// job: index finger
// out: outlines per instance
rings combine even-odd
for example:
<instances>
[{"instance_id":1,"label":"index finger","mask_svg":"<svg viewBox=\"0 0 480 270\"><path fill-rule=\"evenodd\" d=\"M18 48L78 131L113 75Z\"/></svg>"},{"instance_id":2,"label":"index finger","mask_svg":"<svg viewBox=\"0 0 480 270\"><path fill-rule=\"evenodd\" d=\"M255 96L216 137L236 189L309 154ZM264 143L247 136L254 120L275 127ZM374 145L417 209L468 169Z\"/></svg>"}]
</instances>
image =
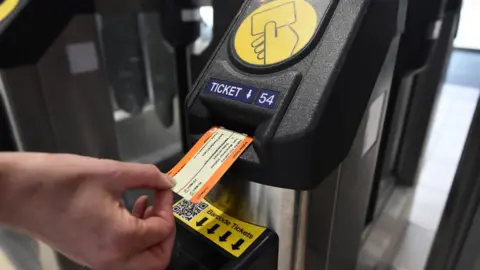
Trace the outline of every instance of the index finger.
<instances>
[{"instance_id":1,"label":"index finger","mask_svg":"<svg viewBox=\"0 0 480 270\"><path fill-rule=\"evenodd\" d=\"M131 189L146 188L158 190L164 190L172 188L175 184L173 178L161 172L155 165L151 165L117 162L111 161L115 164L111 164L110 172L110 176L118 189L123 192L123 191Z\"/></svg>"}]
</instances>

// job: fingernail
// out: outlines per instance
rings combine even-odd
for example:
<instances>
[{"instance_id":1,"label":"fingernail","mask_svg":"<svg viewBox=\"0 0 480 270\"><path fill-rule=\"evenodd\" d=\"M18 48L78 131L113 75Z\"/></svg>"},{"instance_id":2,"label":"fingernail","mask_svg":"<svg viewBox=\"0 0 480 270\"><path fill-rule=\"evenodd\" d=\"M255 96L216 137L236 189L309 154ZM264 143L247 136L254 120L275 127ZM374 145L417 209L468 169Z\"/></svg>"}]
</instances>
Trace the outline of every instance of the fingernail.
<instances>
[{"instance_id":1,"label":"fingernail","mask_svg":"<svg viewBox=\"0 0 480 270\"><path fill-rule=\"evenodd\" d=\"M170 183L171 184L171 188L175 187L176 186L176 182L174 178L167 175L166 174L167 179Z\"/></svg>"}]
</instances>

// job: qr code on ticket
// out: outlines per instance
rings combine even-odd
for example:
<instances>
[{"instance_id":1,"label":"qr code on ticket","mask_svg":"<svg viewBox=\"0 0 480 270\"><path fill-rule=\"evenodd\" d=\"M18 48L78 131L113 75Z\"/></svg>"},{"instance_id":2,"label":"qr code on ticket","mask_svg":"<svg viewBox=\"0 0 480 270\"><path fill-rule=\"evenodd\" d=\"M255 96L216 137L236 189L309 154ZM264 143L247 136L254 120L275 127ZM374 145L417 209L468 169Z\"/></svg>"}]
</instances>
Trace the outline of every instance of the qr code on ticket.
<instances>
[{"instance_id":1,"label":"qr code on ticket","mask_svg":"<svg viewBox=\"0 0 480 270\"><path fill-rule=\"evenodd\" d=\"M184 199L182 201L176 204L173 208L173 212L182 218L187 221L190 221L208 207L208 203L202 202L196 204Z\"/></svg>"}]
</instances>

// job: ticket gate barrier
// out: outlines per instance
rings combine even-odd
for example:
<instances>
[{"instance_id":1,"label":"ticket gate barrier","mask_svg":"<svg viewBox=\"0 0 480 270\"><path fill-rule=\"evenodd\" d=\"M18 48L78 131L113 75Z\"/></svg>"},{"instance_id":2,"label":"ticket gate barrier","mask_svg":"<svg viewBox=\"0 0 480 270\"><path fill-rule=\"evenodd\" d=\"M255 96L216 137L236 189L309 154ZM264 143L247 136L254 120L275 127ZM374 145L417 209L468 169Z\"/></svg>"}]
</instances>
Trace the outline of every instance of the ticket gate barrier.
<instances>
[{"instance_id":1,"label":"ticket gate barrier","mask_svg":"<svg viewBox=\"0 0 480 270\"><path fill-rule=\"evenodd\" d=\"M412 114L411 105L413 99L423 92L427 92L426 87L417 87L416 83L418 78L425 74L427 69L432 62L435 50L438 46L442 46L439 42L440 35L444 28L450 27L445 20L446 6L446 0L431 0L429 1L410 1L407 10L406 26L400 44L392 85L381 143L379 158L371 199L371 203L367 217L367 224L379 216L396 186L413 186L418 163L421 155L421 150L413 154L408 155L409 163L411 168L401 171L401 163L405 152L403 146L408 118L417 118L419 115ZM415 135L415 139L423 144L425 136L421 137L421 132ZM432 109L432 102L422 104L426 108ZM435 79L430 82L434 84L443 80ZM423 125L428 126L429 119ZM440 42L449 42L449 40L444 40ZM420 149L424 148L416 146Z\"/></svg>"},{"instance_id":2,"label":"ticket gate barrier","mask_svg":"<svg viewBox=\"0 0 480 270\"><path fill-rule=\"evenodd\" d=\"M205 210L212 206L226 216L270 229L279 237L276 269L355 269L377 157L381 131L401 34L403 30L406 13L406 1L331 1L277 0L273 1L246 1L219 47L199 78L193 90L186 99L186 111L190 146L213 126L219 126L254 137L254 142L237 161L229 172L207 196ZM217 246L220 250L224 247L198 231L192 231L192 226L186 218L177 218L180 235L192 233L204 239L204 245ZM181 205L201 223L201 210L180 200ZM243 262L256 255L248 250L237 258L230 255L239 269ZM172 265L193 254L183 250L186 254L173 258ZM179 236L176 245L181 247L187 245ZM205 265L199 265L197 269L212 269Z\"/></svg>"},{"instance_id":3,"label":"ticket gate barrier","mask_svg":"<svg viewBox=\"0 0 480 270\"><path fill-rule=\"evenodd\" d=\"M388 124L383 135L380 163L378 167L367 223L377 218L395 187L415 187L415 181L428 136L430 126L444 81L454 40L458 27L462 1L453 0L445 1L430 1L414 2L408 6L407 25L406 34L402 39L393 84L386 121ZM419 52L423 52L423 56L419 57Z\"/></svg>"}]
</instances>

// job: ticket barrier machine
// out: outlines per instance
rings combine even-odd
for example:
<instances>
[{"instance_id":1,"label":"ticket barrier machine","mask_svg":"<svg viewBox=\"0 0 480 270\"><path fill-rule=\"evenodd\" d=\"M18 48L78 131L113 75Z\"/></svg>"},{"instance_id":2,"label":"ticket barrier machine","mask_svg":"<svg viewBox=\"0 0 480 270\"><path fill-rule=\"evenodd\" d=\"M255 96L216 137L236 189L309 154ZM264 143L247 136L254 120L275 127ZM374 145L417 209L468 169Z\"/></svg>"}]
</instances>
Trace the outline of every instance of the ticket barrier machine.
<instances>
[{"instance_id":1,"label":"ticket barrier machine","mask_svg":"<svg viewBox=\"0 0 480 270\"><path fill-rule=\"evenodd\" d=\"M406 13L406 1L391 0L353 1L346 0L332 1L277 0L273 1L246 1L214 55L197 81L185 104L190 146L213 126L219 126L254 137L254 142L239 158L232 168L207 196L206 200L197 205L181 200L174 205L174 212L179 213L176 246L170 269L355 269L377 158L381 131L401 34L403 30ZM232 226L230 220L267 228L250 246L245 247L246 239L235 233L239 226ZM241 254L231 251L244 244ZM207 230L197 229L206 226Z\"/></svg>"},{"instance_id":2,"label":"ticket barrier machine","mask_svg":"<svg viewBox=\"0 0 480 270\"><path fill-rule=\"evenodd\" d=\"M405 13L405 0L373 0L369 1L331 0L277 0L273 1L246 1L220 46L200 77L186 104L189 145L214 124L253 136L256 140L207 199L209 205L237 220L267 228L255 236L256 240L246 247L247 239L237 239L231 243L233 236L217 235L214 224L209 228L213 236L225 239L226 244L219 245L180 221L171 269L305 269L330 268L353 269L355 265L378 147L378 136L383 126L383 117ZM22 17L28 19L14 21L0 37L2 79L8 99L16 102L10 108L20 128L14 132L23 149L52 152L61 151L105 157L118 158L111 113L112 109L100 70L101 66L91 58L77 58L95 52L95 24L90 16L97 7L86 1L55 1L59 8L54 10L36 1L27 6L27 1L20 1ZM45 100L46 104L33 108L31 100ZM235 230L247 237L250 233L237 226ZM33 139L28 137L32 128L38 131ZM240 256L233 255L228 249L241 251ZM28 89L31 99L21 99ZM67 108L75 108L75 112L66 114ZM91 136L103 130L105 136ZM30 30L28 36L17 29ZM85 111L84 107L99 108ZM52 20L44 20L46 13Z\"/></svg>"}]
</instances>

